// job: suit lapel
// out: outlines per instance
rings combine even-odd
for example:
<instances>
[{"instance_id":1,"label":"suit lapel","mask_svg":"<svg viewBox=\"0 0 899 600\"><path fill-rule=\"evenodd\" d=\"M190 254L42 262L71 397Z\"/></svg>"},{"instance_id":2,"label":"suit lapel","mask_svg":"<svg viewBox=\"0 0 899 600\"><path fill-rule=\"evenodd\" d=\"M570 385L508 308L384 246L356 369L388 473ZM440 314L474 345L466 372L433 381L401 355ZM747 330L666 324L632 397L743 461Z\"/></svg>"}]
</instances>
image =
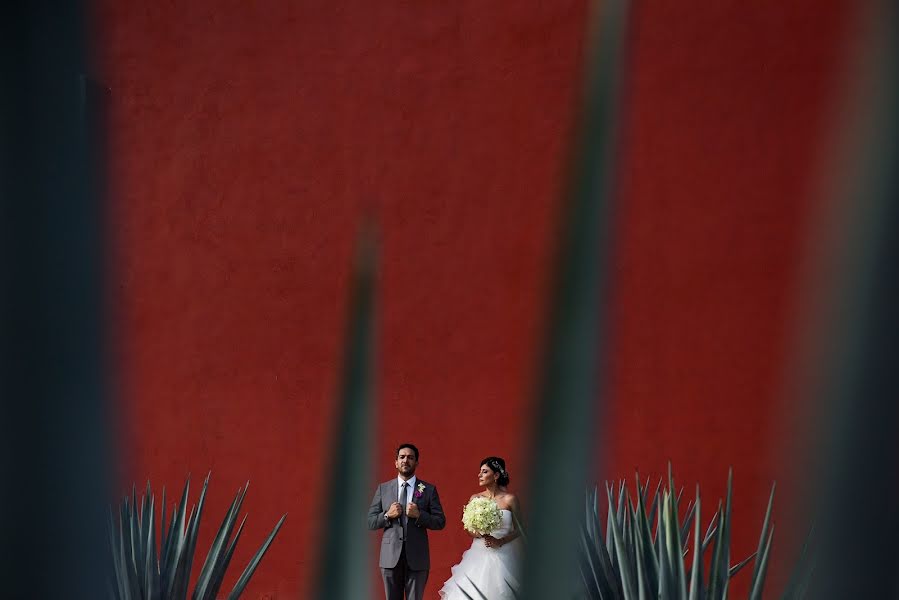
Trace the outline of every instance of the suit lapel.
<instances>
[{"instance_id":1,"label":"suit lapel","mask_svg":"<svg viewBox=\"0 0 899 600\"><path fill-rule=\"evenodd\" d=\"M397 501L397 494L398 490L397 485L397 480L393 479L392 481L386 482L383 484L385 487L385 497L387 498L386 507L388 510L392 503Z\"/></svg>"}]
</instances>

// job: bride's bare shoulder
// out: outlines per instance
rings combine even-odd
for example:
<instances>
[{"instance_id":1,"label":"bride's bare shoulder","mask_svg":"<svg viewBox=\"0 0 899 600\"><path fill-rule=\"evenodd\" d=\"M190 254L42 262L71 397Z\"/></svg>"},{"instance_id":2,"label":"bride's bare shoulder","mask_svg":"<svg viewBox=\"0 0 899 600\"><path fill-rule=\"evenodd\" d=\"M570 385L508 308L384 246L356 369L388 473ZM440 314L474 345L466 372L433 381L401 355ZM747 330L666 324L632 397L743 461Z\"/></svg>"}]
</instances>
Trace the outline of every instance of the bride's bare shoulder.
<instances>
[{"instance_id":1,"label":"bride's bare shoulder","mask_svg":"<svg viewBox=\"0 0 899 600\"><path fill-rule=\"evenodd\" d=\"M519 506L518 499L513 493L506 492L500 497L502 505L502 509L503 508L509 509L515 511Z\"/></svg>"},{"instance_id":2,"label":"bride's bare shoulder","mask_svg":"<svg viewBox=\"0 0 899 600\"><path fill-rule=\"evenodd\" d=\"M471 495L470 500L472 500L475 498L480 497L484 497L484 494L482 493L476 493Z\"/></svg>"}]
</instances>

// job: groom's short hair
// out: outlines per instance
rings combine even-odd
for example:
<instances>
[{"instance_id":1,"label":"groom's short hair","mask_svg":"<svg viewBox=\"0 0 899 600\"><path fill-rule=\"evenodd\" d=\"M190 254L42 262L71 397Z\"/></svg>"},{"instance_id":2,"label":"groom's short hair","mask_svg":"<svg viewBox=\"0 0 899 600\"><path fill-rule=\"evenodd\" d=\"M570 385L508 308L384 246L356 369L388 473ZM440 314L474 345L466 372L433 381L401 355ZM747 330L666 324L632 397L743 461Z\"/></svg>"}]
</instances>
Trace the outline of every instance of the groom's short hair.
<instances>
[{"instance_id":1,"label":"groom's short hair","mask_svg":"<svg viewBox=\"0 0 899 600\"><path fill-rule=\"evenodd\" d=\"M416 461L420 460L419 459L419 452L418 448L414 445L410 443L403 443L397 447L395 455L398 457L399 453L402 449L407 448L412 450L415 456Z\"/></svg>"}]
</instances>

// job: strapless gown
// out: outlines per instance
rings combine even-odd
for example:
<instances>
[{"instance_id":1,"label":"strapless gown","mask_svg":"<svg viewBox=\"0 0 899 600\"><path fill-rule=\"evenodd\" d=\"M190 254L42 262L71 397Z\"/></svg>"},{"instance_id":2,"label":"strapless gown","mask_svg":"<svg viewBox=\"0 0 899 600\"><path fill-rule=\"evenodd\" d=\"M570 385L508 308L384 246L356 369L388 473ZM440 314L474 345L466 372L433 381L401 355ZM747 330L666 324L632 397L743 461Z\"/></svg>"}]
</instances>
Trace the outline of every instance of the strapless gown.
<instances>
[{"instance_id":1,"label":"strapless gown","mask_svg":"<svg viewBox=\"0 0 899 600\"><path fill-rule=\"evenodd\" d=\"M475 586L488 600L511 600L516 598L510 586L517 592L519 588L519 571L523 553L523 543L520 537L498 548L487 548L483 539L477 538L473 540L470 548L463 553L460 563L452 567L450 577L439 592L440 599L451 600L467 600L471 598L482 598L475 590ZM492 535L497 538L506 537L514 528L512 514L510 510L501 510L502 524Z\"/></svg>"}]
</instances>

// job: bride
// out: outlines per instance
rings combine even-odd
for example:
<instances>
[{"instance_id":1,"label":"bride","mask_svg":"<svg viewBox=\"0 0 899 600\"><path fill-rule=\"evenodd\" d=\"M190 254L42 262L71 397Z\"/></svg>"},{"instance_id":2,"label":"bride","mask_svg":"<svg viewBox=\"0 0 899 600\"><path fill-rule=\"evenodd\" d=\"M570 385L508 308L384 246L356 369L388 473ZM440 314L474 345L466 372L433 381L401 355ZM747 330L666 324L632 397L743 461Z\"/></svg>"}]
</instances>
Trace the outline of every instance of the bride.
<instances>
[{"instance_id":1,"label":"bride","mask_svg":"<svg viewBox=\"0 0 899 600\"><path fill-rule=\"evenodd\" d=\"M479 484L484 490L470 498L483 497L493 499L501 511L502 521L500 527L489 535L482 536L465 530L474 539L470 548L464 552L460 563L452 567L450 579L446 581L439 593L441 599L456 600L485 597L491 600L513 599L519 588L519 569L524 547L515 523L520 522L520 508L517 498L506 490L509 480L504 459L497 457L489 457L482 460L478 476Z\"/></svg>"}]
</instances>

